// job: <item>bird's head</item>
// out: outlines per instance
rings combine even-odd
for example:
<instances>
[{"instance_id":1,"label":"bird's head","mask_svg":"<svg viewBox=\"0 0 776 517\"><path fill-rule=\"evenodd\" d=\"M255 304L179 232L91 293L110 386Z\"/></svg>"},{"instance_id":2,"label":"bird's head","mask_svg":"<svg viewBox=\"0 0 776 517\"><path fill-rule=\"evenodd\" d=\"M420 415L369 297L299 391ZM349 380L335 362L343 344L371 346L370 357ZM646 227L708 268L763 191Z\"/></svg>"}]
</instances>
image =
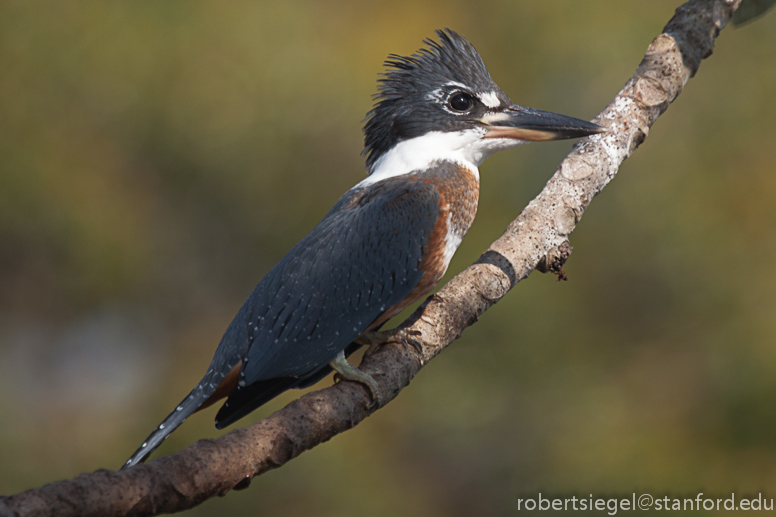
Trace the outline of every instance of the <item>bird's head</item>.
<instances>
[{"instance_id":1,"label":"bird's head","mask_svg":"<svg viewBox=\"0 0 776 517\"><path fill-rule=\"evenodd\" d=\"M605 131L600 126L580 119L516 105L493 81L477 51L465 38L450 29L436 31L440 41L424 40L427 46L411 56L390 55L386 63L387 71L381 76L375 106L368 114L364 129L367 170L371 174L387 161L405 163L411 168L416 161L405 156L392 156L398 153L422 155L419 159L465 161L475 166L495 152L528 142L582 137Z\"/></svg>"}]
</instances>

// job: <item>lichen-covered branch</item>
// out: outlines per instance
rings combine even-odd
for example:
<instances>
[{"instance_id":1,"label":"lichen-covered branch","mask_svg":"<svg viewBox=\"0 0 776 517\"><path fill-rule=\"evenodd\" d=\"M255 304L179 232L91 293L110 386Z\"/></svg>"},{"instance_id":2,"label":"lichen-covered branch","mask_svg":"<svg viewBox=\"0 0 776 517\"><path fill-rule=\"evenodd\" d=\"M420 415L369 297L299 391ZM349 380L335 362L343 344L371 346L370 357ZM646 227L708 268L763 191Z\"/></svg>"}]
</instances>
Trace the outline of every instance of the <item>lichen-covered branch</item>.
<instances>
[{"instance_id":1,"label":"lichen-covered branch","mask_svg":"<svg viewBox=\"0 0 776 517\"><path fill-rule=\"evenodd\" d=\"M474 264L453 279L414 313L403 325L421 331L422 354L411 347L390 345L365 360L361 367L367 371L383 373L377 377L383 404L390 402L409 383L422 366L461 335L465 329L534 269L559 273L570 250L567 239L592 199L613 179L621 163L645 140L650 128L696 72L703 58L710 56L716 36L729 21L742 0L692 0L680 6L661 34L653 41L633 77L594 121L610 129L605 133L579 141L540 194ZM369 393L360 383L342 382L331 387L308 394L265 419L249 427L235 430L215 440L202 440L173 455L119 472L101 470L0 499L0 515L55 516L153 515L180 511L197 505L211 497L246 486L252 477L280 466L309 449L358 424L372 412Z\"/></svg>"}]
</instances>

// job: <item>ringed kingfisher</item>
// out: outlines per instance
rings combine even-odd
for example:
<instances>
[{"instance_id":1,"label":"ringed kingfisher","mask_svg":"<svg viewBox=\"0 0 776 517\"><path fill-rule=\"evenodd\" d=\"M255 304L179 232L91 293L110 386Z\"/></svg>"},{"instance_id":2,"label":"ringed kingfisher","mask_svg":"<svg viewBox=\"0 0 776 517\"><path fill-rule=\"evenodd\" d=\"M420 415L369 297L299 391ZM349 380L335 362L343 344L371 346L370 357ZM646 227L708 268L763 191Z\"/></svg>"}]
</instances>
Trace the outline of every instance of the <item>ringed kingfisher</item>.
<instances>
[{"instance_id":1,"label":"ringed kingfisher","mask_svg":"<svg viewBox=\"0 0 776 517\"><path fill-rule=\"evenodd\" d=\"M283 257L255 288L228 327L202 380L155 430L125 464L123 469L141 462L191 414L226 398L214 421L218 430L230 425L288 389L310 387L334 370L343 379L357 381L369 388L374 404L379 404L374 378L351 365L345 358L361 346L370 345L370 351L390 341L420 346L412 331L379 331L383 323L431 293L443 276L455 252L474 219L478 204L479 180L478 166L493 153L529 142L583 137L604 131L602 127L583 120L514 104L491 78L477 51L468 40L450 29L436 31L439 40L424 40L424 47L411 56L390 55L378 84L378 94L364 126L367 177L344 194L316 227Z\"/></svg>"}]
</instances>

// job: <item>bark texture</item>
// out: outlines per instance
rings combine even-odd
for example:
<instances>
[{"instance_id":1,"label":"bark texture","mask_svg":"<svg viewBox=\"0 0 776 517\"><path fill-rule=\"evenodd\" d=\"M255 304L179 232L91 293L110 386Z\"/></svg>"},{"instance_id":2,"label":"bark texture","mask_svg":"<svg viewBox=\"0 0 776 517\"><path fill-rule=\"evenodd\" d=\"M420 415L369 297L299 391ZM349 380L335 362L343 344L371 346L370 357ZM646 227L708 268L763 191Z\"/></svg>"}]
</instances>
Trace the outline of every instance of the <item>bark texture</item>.
<instances>
[{"instance_id":1,"label":"bark texture","mask_svg":"<svg viewBox=\"0 0 776 517\"><path fill-rule=\"evenodd\" d=\"M422 353L413 348L390 345L363 361L361 369L384 374L377 377L383 405L395 398L425 364L456 339L485 312L534 269L562 274L562 266L570 252L568 238L592 199L613 179L621 163L644 141L653 123L668 107L712 50L715 38L739 6L742 0L691 0L679 7L660 35L652 42L636 72L594 122L609 128L609 132L580 140L542 191L473 265L463 271L423 304L402 326L421 331ZM61 516L154 515L186 510L214 496L222 496L233 489L244 488L254 476L281 466L305 451L353 427L378 408L370 408L369 392L358 383L345 382L308 394L265 419L249 427L235 430L217 439L202 440L177 453L121 472L100 470L0 499L0 516Z\"/></svg>"}]
</instances>

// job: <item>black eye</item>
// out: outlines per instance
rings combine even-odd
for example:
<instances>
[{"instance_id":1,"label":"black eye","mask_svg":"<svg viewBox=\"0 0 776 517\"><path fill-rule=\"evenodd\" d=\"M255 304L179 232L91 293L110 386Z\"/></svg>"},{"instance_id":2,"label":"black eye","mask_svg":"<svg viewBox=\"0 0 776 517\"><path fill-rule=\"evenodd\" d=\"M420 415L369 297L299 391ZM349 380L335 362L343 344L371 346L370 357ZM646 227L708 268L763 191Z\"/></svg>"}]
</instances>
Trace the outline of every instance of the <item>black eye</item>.
<instances>
[{"instance_id":1,"label":"black eye","mask_svg":"<svg viewBox=\"0 0 776 517\"><path fill-rule=\"evenodd\" d=\"M473 105L473 101L471 95L464 93L460 92L455 94L449 99L449 103L450 107L456 111L463 112L468 111Z\"/></svg>"}]
</instances>

